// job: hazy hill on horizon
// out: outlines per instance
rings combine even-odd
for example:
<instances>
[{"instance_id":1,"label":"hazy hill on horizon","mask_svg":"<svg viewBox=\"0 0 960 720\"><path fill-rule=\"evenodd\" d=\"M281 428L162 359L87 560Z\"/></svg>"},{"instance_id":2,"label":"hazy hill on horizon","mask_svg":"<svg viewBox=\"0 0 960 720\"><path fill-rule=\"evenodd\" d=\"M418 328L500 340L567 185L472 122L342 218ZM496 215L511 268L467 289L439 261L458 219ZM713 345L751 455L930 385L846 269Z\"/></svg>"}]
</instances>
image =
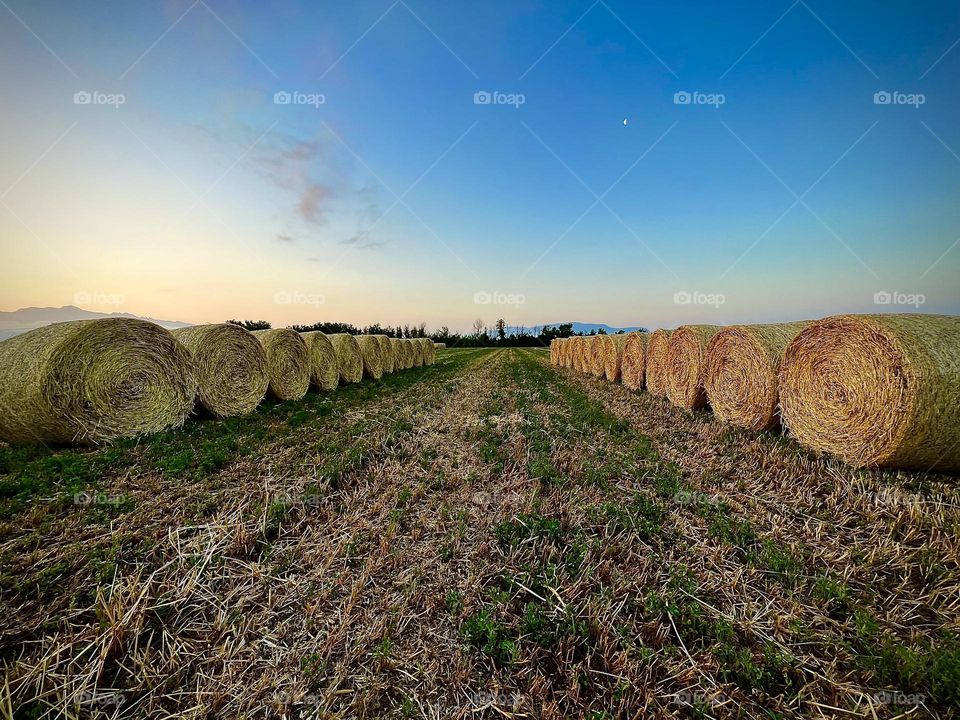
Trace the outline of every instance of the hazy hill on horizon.
<instances>
[{"instance_id":1,"label":"hazy hill on horizon","mask_svg":"<svg viewBox=\"0 0 960 720\"><path fill-rule=\"evenodd\" d=\"M192 324L179 321L163 320L139 316L128 313L105 313L85 310L74 305L69 305L58 307L31 307L23 308L13 311L0 311L0 341L49 324L78 320L110 318L131 318L145 320L169 329L186 327Z\"/></svg>"}]
</instances>

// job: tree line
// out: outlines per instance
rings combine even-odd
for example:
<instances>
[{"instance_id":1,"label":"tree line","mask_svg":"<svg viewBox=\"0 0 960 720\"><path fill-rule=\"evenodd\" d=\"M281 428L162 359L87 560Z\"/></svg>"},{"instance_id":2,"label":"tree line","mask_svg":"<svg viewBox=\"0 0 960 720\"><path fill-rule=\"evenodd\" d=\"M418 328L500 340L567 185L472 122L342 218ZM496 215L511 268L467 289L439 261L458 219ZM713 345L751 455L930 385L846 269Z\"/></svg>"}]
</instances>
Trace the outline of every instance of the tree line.
<instances>
[{"instance_id":1,"label":"tree line","mask_svg":"<svg viewBox=\"0 0 960 720\"><path fill-rule=\"evenodd\" d=\"M450 347L548 347L553 339L582 335L607 334L603 329L587 332L574 332L572 322L552 326L510 327L502 317L489 328L481 318L474 322L470 333L457 333L444 326L435 331L428 331L425 322L418 325L386 326L377 324L361 327L348 323L330 322L321 322L310 325L294 325L290 328L299 332L319 331L327 334L344 333L353 335L376 334L399 338L429 338L435 342L445 343ZM268 321L230 320L228 322L253 330L271 329L271 325Z\"/></svg>"}]
</instances>

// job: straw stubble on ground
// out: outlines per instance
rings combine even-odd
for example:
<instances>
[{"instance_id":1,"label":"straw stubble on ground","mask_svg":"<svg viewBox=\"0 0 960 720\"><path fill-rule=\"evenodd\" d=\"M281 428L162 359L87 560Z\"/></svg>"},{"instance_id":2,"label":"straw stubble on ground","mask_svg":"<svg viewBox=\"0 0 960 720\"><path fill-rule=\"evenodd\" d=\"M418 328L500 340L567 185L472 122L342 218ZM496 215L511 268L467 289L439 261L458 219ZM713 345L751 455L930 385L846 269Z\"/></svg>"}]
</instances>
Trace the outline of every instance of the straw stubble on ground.
<instances>
[{"instance_id":1,"label":"straw stubble on ground","mask_svg":"<svg viewBox=\"0 0 960 720\"><path fill-rule=\"evenodd\" d=\"M118 695L117 717L176 714L203 707L220 716L407 718L760 716L833 717L838 706L863 717L893 717L899 709L875 700L879 690L924 696L911 717L951 716L949 628L957 628L957 492L944 482L857 472L805 453L789 442L730 430L701 413L682 413L665 401L548 365L546 352L451 350L435 364L296 402L267 405L250 418L200 423L187 439L173 432L155 445L27 458L2 456L7 483L37 489L25 476L70 466L78 484L38 489L35 502L15 495L3 503L4 592L15 610L3 618L3 653L14 701ZM73 504L87 464L108 501Z\"/></svg>"}]
</instances>

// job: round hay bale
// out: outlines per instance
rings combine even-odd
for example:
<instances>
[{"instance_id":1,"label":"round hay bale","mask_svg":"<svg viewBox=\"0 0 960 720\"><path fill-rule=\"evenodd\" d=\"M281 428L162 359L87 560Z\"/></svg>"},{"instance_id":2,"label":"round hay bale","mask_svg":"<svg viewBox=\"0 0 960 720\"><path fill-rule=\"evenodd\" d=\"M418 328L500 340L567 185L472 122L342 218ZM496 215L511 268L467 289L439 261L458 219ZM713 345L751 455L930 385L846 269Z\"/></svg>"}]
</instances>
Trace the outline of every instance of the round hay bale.
<instances>
[{"instance_id":1,"label":"round hay bale","mask_svg":"<svg viewBox=\"0 0 960 720\"><path fill-rule=\"evenodd\" d=\"M255 410L264 397L269 383L266 354L259 340L245 328L235 324L225 323L194 326L176 329L171 331L174 336L190 353L193 360L198 386L197 403L213 416L221 418L245 415Z\"/></svg>"},{"instance_id":2,"label":"round hay bale","mask_svg":"<svg viewBox=\"0 0 960 720\"><path fill-rule=\"evenodd\" d=\"M587 352L588 354L588 363L587 372L597 378L603 378L605 374L604 360L603 341L604 336L600 335L595 335L588 338Z\"/></svg>"},{"instance_id":3,"label":"round hay bale","mask_svg":"<svg viewBox=\"0 0 960 720\"><path fill-rule=\"evenodd\" d=\"M801 330L808 326L808 321L778 324L730 326L722 329L712 337L707 347L704 387L710 405L715 415L725 421L738 426L756 430L773 430L779 425L778 408L778 377L785 348Z\"/></svg>"},{"instance_id":4,"label":"round hay bale","mask_svg":"<svg viewBox=\"0 0 960 720\"><path fill-rule=\"evenodd\" d=\"M445 342L435 342L434 345L436 350L442 350L447 348L447 346Z\"/></svg>"},{"instance_id":5,"label":"round hay bale","mask_svg":"<svg viewBox=\"0 0 960 720\"><path fill-rule=\"evenodd\" d=\"M435 364L436 358L436 347L434 342L430 338L425 338L424 348L425 346L425 364L432 366Z\"/></svg>"},{"instance_id":6,"label":"round hay bale","mask_svg":"<svg viewBox=\"0 0 960 720\"><path fill-rule=\"evenodd\" d=\"M401 345L404 361L404 367L408 369L414 367L415 359L415 353L412 342L408 337L401 340Z\"/></svg>"},{"instance_id":7,"label":"round hay bale","mask_svg":"<svg viewBox=\"0 0 960 720\"><path fill-rule=\"evenodd\" d=\"M653 395L663 397L667 396L668 368L668 362L667 358L669 341L672 330L659 329L650 334L647 344L645 371L645 383L647 391Z\"/></svg>"},{"instance_id":8,"label":"round hay bale","mask_svg":"<svg viewBox=\"0 0 960 720\"><path fill-rule=\"evenodd\" d=\"M341 383L353 383L360 382L363 377L363 359L359 344L354 336L346 333L336 333L327 336L334 348L337 358Z\"/></svg>"},{"instance_id":9,"label":"round hay bale","mask_svg":"<svg viewBox=\"0 0 960 720\"><path fill-rule=\"evenodd\" d=\"M259 330L252 332L261 343L266 353L269 378L269 391L272 396L281 401L301 399L306 394L310 384L310 358L306 343L299 333L288 328L277 328L266 330Z\"/></svg>"},{"instance_id":10,"label":"round hay bale","mask_svg":"<svg viewBox=\"0 0 960 720\"><path fill-rule=\"evenodd\" d=\"M564 367L569 368L573 367L573 337L564 338L562 352L562 362Z\"/></svg>"},{"instance_id":11,"label":"round hay bale","mask_svg":"<svg viewBox=\"0 0 960 720\"><path fill-rule=\"evenodd\" d=\"M424 365L424 351L423 344L417 338L409 340L409 342L413 351L413 367L420 367Z\"/></svg>"},{"instance_id":12,"label":"round hay bale","mask_svg":"<svg viewBox=\"0 0 960 720\"><path fill-rule=\"evenodd\" d=\"M99 444L118 438L147 434L182 425L194 406L198 390L192 355L165 329L144 320L113 318L60 323L42 327L0 342L0 440L12 444L41 442Z\"/></svg>"},{"instance_id":13,"label":"round hay bale","mask_svg":"<svg viewBox=\"0 0 960 720\"><path fill-rule=\"evenodd\" d=\"M403 349L403 341L399 338L390 338L390 346L393 357L394 367L396 371L405 369L405 355Z\"/></svg>"},{"instance_id":14,"label":"round hay bale","mask_svg":"<svg viewBox=\"0 0 960 720\"><path fill-rule=\"evenodd\" d=\"M706 365L706 351L708 342L721 328L717 326L707 325L685 325L677 329L671 336L668 344L667 363L667 396L676 406L690 410L707 407L707 398L704 388Z\"/></svg>"},{"instance_id":15,"label":"round hay bale","mask_svg":"<svg viewBox=\"0 0 960 720\"><path fill-rule=\"evenodd\" d=\"M602 354L604 369L604 374L607 380L611 382L621 382L621 376L623 352L626 339L626 334L616 334L614 335L606 335L600 336Z\"/></svg>"},{"instance_id":16,"label":"round hay bale","mask_svg":"<svg viewBox=\"0 0 960 720\"><path fill-rule=\"evenodd\" d=\"M389 374L395 372L395 363L393 350L391 346L390 338L384 334L374 335L378 342L383 374Z\"/></svg>"},{"instance_id":17,"label":"round hay bale","mask_svg":"<svg viewBox=\"0 0 960 720\"><path fill-rule=\"evenodd\" d=\"M359 335L355 337L360 348L363 366L363 373L364 377L377 380L381 379L383 373L382 364L382 360L380 356L380 344L376 337L372 335Z\"/></svg>"},{"instance_id":18,"label":"round hay bale","mask_svg":"<svg viewBox=\"0 0 960 720\"><path fill-rule=\"evenodd\" d=\"M633 332L626 335L622 352L621 365L621 378L624 385L633 390L640 390L644 387L645 381L647 347L650 336L647 332Z\"/></svg>"},{"instance_id":19,"label":"round hay bale","mask_svg":"<svg viewBox=\"0 0 960 720\"><path fill-rule=\"evenodd\" d=\"M574 338L574 344L572 350L572 354L573 366L576 371L582 373L586 372L586 362L587 358L586 349L586 338L582 336L578 336Z\"/></svg>"},{"instance_id":20,"label":"round hay bale","mask_svg":"<svg viewBox=\"0 0 960 720\"><path fill-rule=\"evenodd\" d=\"M882 467L960 472L960 317L914 314L894 315L839 315L816 321L800 332L787 347L781 367L779 391L783 422L801 443L812 449L832 454L857 467Z\"/></svg>"},{"instance_id":21,"label":"round hay bale","mask_svg":"<svg viewBox=\"0 0 960 720\"><path fill-rule=\"evenodd\" d=\"M338 360L335 348L327 335L318 331L313 331L300 334L308 346L310 361L310 369L311 385L318 391L329 391L337 388L340 380L340 372Z\"/></svg>"}]
</instances>

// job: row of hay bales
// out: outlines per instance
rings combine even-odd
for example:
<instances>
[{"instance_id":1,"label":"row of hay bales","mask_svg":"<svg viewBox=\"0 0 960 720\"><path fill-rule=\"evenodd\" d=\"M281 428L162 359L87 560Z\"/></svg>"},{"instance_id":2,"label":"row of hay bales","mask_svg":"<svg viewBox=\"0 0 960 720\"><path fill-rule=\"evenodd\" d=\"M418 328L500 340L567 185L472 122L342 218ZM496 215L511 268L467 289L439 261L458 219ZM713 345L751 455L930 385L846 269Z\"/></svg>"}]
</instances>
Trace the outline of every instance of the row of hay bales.
<instances>
[{"instance_id":1,"label":"row of hay bales","mask_svg":"<svg viewBox=\"0 0 960 720\"><path fill-rule=\"evenodd\" d=\"M579 336L552 341L550 351L551 363L664 397L680 407L691 410L708 407L722 420L751 430L776 430L783 425L802 444L814 450L832 454L857 467L882 467L948 472L960 472L960 317L917 314L840 315L809 322L738 326L689 325L670 330L619 335Z\"/></svg>"},{"instance_id":2,"label":"row of hay bales","mask_svg":"<svg viewBox=\"0 0 960 720\"><path fill-rule=\"evenodd\" d=\"M341 383L355 383L365 378L380 379L384 373L435 363L436 349L428 338L401 339L378 335L325 334L320 332L298 333L291 329L274 329L251 332L235 324L201 325L169 331L150 322L122 317L52 324L0 342L0 441L11 443L63 443L100 444L117 438L152 433L182 425L196 408L219 419L251 413L268 394L281 401L301 399L311 388L330 392Z\"/></svg>"}]
</instances>

